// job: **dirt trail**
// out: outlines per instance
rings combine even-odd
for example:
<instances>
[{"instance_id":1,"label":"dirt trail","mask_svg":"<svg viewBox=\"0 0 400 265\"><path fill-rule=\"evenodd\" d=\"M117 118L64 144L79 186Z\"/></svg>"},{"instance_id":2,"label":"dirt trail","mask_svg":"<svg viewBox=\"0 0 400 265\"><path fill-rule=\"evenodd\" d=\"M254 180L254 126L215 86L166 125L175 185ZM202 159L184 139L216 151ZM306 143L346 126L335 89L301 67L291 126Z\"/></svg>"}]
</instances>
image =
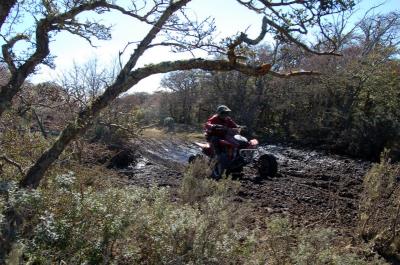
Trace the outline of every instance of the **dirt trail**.
<instances>
[{"instance_id":1,"label":"dirt trail","mask_svg":"<svg viewBox=\"0 0 400 265\"><path fill-rule=\"evenodd\" d=\"M308 225L319 224L336 227L347 227L351 229L356 224L358 201L359 195L362 188L362 178L371 165L367 162L334 155L328 155L321 152L296 149L287 146L271 145L262 146L267 152L274 154L278 158L279 173L276 178L260 181L256 178L256 170L252 168L245 168L244 177L240 180L241 187L235 200L239 202L244 202L250 203L254 216L261 217L273 214L290 215L300 223ZM152 184L164 186L179 186L182 176L182 171L190 154L199 153L198 148L190 142L176 138L162 140L146 139L141 144L141 156L136 164L124 170L125 174L129 176L129 183L148 186Z\"/></svg>"}]
</instances>

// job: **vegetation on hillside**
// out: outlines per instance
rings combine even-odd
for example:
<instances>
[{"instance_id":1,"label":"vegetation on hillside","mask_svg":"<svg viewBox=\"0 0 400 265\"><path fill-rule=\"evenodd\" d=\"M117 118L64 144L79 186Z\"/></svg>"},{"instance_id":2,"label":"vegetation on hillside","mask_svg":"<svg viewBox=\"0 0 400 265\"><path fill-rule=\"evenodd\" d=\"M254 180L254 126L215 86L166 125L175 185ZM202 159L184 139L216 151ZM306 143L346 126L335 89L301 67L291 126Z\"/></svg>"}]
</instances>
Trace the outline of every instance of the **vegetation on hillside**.
<instances>
[{"instance_id":1,"label":"vegetation on hillside","mask_svg":"<svg viewBox=\"0 0 400 265\"><path fill-rule=\"evenodd\" d=\"M200 21L185 8L191 0L132 1L131 7L124 1L92 0L5 0L0 2L0 31L2 47L0 61L0 263L57 264L376 264L400 260L398 228L400 207L398 197L399 165L394 163L399 158L400 110L399 12L366 16L351 29L348 25L355 0L254 1L236 1L243 7L263 16L258 37L240 33L217 42L214 20L207 18ZM302 227L288 217L276 216L250 223L249 204L233 200L240 182L224 179L218 182L210 179L206 161L199 161L187 168L179 187L142 187L125 182L114 161L123 160L125 168L137 158L135 140L140 140L142 131L147 126L166 125L171 132L175 123L184 129L199 128L218 104L228 104L233 110L232 116L241 124L248 125L249 131L267 139L292 140L355 156L376 159L387 148L381 163L374 166L364 179L364 190L360 198L358 232L350 235L326 226ZM109 12L118 12L142 23L149 29L142 39L128 44L120 54L119 66L101 67L96 58L83 65L76 65L57 80L41 84L32 84L26 81L43 64L52 66L51 43L60 32L69 32L91 42L93 38L104 40L111 39L112 27L103 23L99 16ZM204 49L212 55L207 59L198 58L138 66L138 62L146 51L157 46L168 46L175 52L192 52ZM118 97L147 76L168 72L161 84L168 90L151 94L142 93ZM268 33L276 43L262 43ZM312 31L317 38L304 40ZM125 52L131 54L128 58L122 57Z\"/></svg>"}]
</instances>

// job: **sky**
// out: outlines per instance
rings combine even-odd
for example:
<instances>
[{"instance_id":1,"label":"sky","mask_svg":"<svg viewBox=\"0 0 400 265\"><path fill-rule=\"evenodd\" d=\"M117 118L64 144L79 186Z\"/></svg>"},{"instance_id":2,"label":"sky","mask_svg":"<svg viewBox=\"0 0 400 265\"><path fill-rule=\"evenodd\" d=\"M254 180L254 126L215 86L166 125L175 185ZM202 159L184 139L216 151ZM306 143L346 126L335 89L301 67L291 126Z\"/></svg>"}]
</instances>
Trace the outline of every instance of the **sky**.
<instances>
[{"instance_id":1,"label":"sky","mask_svg":"<svg viewBox=\"0 0 400 265\"><path fill-rule=\"evenodd\" d=\"M92 41L96 48L91 47L88 42L76 36L64 32L58 33L50 45L51 54L55 56L56 71L42 65L37 73L29 78L31 82L36 83L55 80L59 74L70 69L74 63L78 64L82 64L95 57L97 57L101 65L110 66L124 48L128 42L139 41L147 32L149 28L145 25L118 13L101 15L101 20L108 24L113 24L112 40L104 41ZM200 18L204 18L210 16L215 19L219 39L220 38L231 36L240 31L246 31L250 37L256 37L259 33L262 17L239 5L236 1L230 0L192 0L187 6L192 14ZM193 57L189 53L181 54L171 53L168 48L164 47L149 49L138 62L138 66L142 66L150 63L156 63L167 60L185 59ZM383 5L376 9L373 13L386 13L391 11L400 10L400 0L388 0L384 1L364 0L357 8L357 12L353 18L355 22L360 19L367 10L379 3L383 3ZM152 92L160 90L160 81L163 75L153 75L143 80L128 91L128 93L141 92ZM195 56L202 57L206 57L205 53L199 53ZM129 48L125 54L125 57L129 55ZM134 44L128 47L134 48Z\"/></svg>"}]
</instances>

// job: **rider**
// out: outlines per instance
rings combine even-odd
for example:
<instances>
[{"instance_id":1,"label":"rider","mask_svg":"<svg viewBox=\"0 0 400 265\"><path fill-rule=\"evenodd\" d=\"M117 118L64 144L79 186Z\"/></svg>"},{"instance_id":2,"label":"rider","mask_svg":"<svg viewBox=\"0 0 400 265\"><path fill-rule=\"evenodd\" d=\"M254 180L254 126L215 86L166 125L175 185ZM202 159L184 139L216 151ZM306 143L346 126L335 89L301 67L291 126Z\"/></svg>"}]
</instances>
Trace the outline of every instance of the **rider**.
<instances>
[{"instance_id":1,"label":"rider","mask_svg":"<svg viewBox=\"0 0 400 265\"><path fill-rule=\"evenodd\" d=\"M240 127L228 116L231 111L228 107L224 105L217 106L216 114L209 118L205 125L205 132L207 141L209 141L213 147L219 163L219 167L216 168L213 173L214 177L221 177L223 170L227 168L229 161L226 153L223 147L219 142L222 139L227 139L229 131L237 129Z\"/></svg>"}]
</instances>

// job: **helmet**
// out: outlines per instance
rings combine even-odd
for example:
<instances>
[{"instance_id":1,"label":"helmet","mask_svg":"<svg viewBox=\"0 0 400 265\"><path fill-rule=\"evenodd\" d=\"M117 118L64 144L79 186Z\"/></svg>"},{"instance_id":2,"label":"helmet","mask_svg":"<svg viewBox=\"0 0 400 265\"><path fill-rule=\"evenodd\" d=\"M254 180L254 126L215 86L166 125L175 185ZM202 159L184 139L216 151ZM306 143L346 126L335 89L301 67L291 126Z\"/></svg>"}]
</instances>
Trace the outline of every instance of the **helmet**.
<instances>
[{"instance_id":1,"label":"helmet","mask_svg":"<svg viewBox=\"0 0 400 265\"><path fill-rule=\"evenodd\" d=\"M228 107L224 105L221 105L217 107L217 109L216 113L219 114L230 112L232 111L228 108Z\"/></svg>"}]
</instances>

